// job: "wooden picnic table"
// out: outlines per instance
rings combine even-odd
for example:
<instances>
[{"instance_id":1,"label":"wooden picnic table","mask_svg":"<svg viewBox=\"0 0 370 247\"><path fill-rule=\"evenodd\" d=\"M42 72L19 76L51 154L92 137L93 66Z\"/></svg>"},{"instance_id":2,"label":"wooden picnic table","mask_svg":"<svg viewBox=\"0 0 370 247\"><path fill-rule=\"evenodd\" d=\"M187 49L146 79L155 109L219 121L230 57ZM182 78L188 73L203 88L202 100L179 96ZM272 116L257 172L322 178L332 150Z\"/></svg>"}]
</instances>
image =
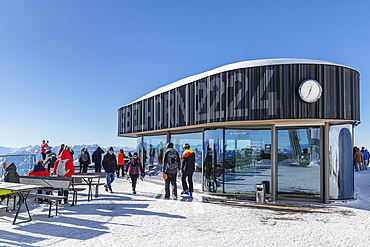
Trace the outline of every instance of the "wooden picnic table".
<instances>
[{"instance_id":1,"label":"wooden picnic table","mask_svg":"<svg viewBox=\"0 0 370 247\"><path fill-rule=\"evenodd\" d=\"M17 194L20 198L20 204L17 211L14 219L13 224L14 225L16 221L21 208L23 204L25 205L27 212L29 216L29 220L21 222L18 223L21 223L31 221L32 221L32 219L27 205L27 201L26 201L29 194L32 190L35 190L43 188L43 186L37 185L30 185L17 183L1 182L0 183L0 189L7 190L11 191L13 193L17 193Z\"/></svg>"},{"instance_id":2,"label":"wooden picnic table","mask_svg":"<svg viewBox=\"0 0 370 247\"><path fill-rule=\"evenodd\" d=\"M92 193L93 179L98 178L100 179L101 175L99 174L88 174L84 173L86 174L76 174L72 175L73 180L74 179L79 178L83 179L88 186L89 187L88 194L88 201L92 200ZM96 198L98 194L98 186L96 186ZM83 185L78 183L74 182L75 185Z\"/></svg>"}]
</instances>

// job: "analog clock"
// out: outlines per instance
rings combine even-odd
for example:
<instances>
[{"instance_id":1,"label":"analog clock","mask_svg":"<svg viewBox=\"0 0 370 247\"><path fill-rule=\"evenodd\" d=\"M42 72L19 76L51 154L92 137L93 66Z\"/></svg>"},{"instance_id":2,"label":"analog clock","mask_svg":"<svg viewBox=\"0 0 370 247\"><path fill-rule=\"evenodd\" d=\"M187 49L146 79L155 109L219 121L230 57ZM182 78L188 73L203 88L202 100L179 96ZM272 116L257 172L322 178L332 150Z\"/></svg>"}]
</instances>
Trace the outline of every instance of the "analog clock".
<instances>
[{"instance_id":1,"label":"analog clock","mask_svg":"<svg viewBox=\"0 0 370 247\"><path fill-rule=\"evenodd\" d=\"M302 82L299 88L299 94L302 99L303 100L310 103L315 102L321 97L322 92L322 88L319 82L315 80L309 79Z\"/></svg>"}]
</instances>

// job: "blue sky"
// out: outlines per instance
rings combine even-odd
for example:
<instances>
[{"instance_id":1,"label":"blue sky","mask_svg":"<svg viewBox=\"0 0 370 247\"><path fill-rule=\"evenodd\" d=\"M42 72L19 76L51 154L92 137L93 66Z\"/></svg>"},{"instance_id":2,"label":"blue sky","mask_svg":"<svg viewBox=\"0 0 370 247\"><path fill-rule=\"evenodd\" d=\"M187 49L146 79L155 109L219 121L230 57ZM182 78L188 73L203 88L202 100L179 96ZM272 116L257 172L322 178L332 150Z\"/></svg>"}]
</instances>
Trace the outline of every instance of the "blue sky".
<instances>
[{"instance_id":1,"label":"blue sky","mask_svg":"<svg viewBox=\"0 0 370 247\"><path fill-rule=\"evenodd\" d=\"M131 146L136 142L130 139L117 137L117 109L158 88L183 78L227 64L247 60L271 58L302 58L323 60L350 66L361 73L361 125L355 128L355 145L366 146L370 132L368 106L366 93L370 76L369 65L369 46L370 2L366 1L199 1L20 1L2 0L0 4L0 108L2 119L0 123L0 146L17 147L40 144L42 139L48 139L53 147L65 142L69 145L97 143L102 146Z\"/></svg>"}]
</instances>

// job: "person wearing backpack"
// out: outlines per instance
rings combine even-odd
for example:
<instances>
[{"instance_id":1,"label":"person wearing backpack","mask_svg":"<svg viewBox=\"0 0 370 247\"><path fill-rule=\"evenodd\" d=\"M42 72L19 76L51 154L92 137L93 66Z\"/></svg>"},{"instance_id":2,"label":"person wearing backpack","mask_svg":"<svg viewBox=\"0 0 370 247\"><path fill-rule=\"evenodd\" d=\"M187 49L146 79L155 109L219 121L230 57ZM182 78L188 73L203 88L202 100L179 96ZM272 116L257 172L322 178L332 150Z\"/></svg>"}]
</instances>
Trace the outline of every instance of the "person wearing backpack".
<instances>
[{"instance_id":1,"label":"person wearing backpack","mask_svg":"<svg viewBox=\"0 0 370 247\"><path fill-rule=\"evenodd\" d=\"M56 161L57 160L56 155L54 152L53 154L51 150L49 150L46 152L47 156L46 159L44 161L44 166L48 171L50 175L52 174L54 169L53 170L54 166L54 165Z\"/></svg>"},{"instance_id":2,"label":"person wearing backpack","mask_svg":"<svg viewBox=\"0 0 370 247\"><path fill-rule=\"evenodd\" d=\"M68 150L63 150L59 156L57 160L54 165L54 173L59 177L72 177L75 171L75 167L74 167L72 158ZM65 195L64 204L68 204L68 190L67 190L63 192L64 197ZM58 191L58 195L60 196L62 195L61 191Z\"/></svg>"},{"instance_id":3,"label":"person wearing backpack","mask_svg":"<svg viewBox=\"0 0 370 247\"><path fill-rule=\"evenodd\" d=\"M80 167L80 173L81 171L81 164L82 166L82 171L83 173L87 173L88 166L91 162L90 157L88 150L84 148L83 151L82 150L79 157Z\"/></svg>"},{"instance_id":4,"label":"person wearing backpack","mask_svg":"<svg viewBox=\"0 0 370 247\"><path fill-rule=\"evenodd\" d=\"M173 143L169 142L166 146L166 151L164 156L162 172L163 172L163 176L165 179L165 199L169 200L170 196L170 191L169 187L171 182L172 188L172 195L174 200L177 200L177 186L176 181L177 177L177 173L180 173L180 160L178 152L173 148Z\"/></svg>"}]
</instances>

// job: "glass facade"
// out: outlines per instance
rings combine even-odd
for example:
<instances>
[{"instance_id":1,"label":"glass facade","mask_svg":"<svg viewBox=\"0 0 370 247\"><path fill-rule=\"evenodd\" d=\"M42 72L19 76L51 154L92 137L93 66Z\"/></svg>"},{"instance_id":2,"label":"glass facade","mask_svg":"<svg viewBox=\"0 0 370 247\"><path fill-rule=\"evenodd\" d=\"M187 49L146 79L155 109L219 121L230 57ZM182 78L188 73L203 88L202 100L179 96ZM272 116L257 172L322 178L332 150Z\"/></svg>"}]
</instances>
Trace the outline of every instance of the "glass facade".
<instances>
[{"instance_id":1,"label":"glass facade","mask_svg":"<svg viewBox=\"0 0 370 247\"><path fill-rule=\"evenodd\" d=\"M295 197L320 198L320 163L320 127L308 127L310 128L278 129L278 196L283 197Z\"/></svg>"},{"instance_id":2,"label":"glass facade","mask_svg":"<svg viewBox=\"0 0 370 247\"><path fill-rule=\"evenodd\" d=\"M352 135L352 125L348 124L343 125L336 125L330 126L329 131L329 177L330 195L330 199L352 199L354 196L354 188L353 184L354 176L353 162Z\"/></svg>"},{"instance_id":3,"label":"glass facade","mask_svg":"<svg viewBox=\"0 0 370 247\"><path fill-rule=\"evenodd\" d=\"M250 128L224 128L206 129L200 132L184 133L171 133L169 137L181 157L183 152L182 146L187 142L195 154L195 172L193 176L195 190L217 193L237 194L255 196L255 184L265 184L265 191L268 196L273 196L273 188L277 191L276 198L303 198L319 200L324 198L325 189L323 183L326 175L329 180L330 199L353 199L352 131L352 125L351 124L329 126L329 174L325 173L321 157L324 127L302 127L298 128L282 127L277 127L276 150L276 163L272 165L273 146L270 127ZM137 137L137 149L142 148L142 161L145 165L146 175L155 180L163 181L162 174L162 161L166 148L167 135ZM276 182L273 186L271 178L273 173L278 175ZM178 185L182 181L178 179Z\"/></svg>"},{"instance_id":4,"label":"glass facade","mask_svg":"<svg viewBox=\"0 0 370 247\"><path fill-rule=\"evenodd\" d=\"M203 170L204 180L203 182L204 186L203 186L205 191L221 193L224 192L224 163L223 165L224 156L223 145L224 147L223 129L216 129L212 130L204 130L204 150L205 150Z\"/></svg>"},{"instance_id":5,"label":"glass facade","mask_svg":"<svg viewBox=\"0 0 370 247\"><path fill-rule=\"evenodd\" d=\"M202 149L203 137L202 132L198 132L194 133L174 134L171 135L171 141L174 145L175 150L179 153L179 154L181 158L184 151L182 147L185 143L189 144L191 149L194 151L195 157L195 171L193 175L193 179L194 189L201 190L202 188Z\"/></svg>"},{"instance_id":6,"label":"glass facade","mask_svg":"<svg viewBox=\"0 0 370 247\"><path fill-rule=\"evenodd\" d=\"M225 129L225 136L226 143L225 148L225 187L224 192L229 193L241 194L242 193L254 195L256 184L265 183L266 193L270 194L271 170L271 130L255 130Z\"/></svg>"},{"instance_id":7,"label":"glass facade","mask_svg":"<svg viewBox=\"0 0 370 247\"><path fill-rule=\"evenodd\" d=\"M166 135L161 135L157 136L144 136L144 139L142 147L143 147L143 158L141 158L142 163L145 164L145 169L146 175L151 176L161 176L163 156L166 148Z\"/></svg>"}]
</instances>

